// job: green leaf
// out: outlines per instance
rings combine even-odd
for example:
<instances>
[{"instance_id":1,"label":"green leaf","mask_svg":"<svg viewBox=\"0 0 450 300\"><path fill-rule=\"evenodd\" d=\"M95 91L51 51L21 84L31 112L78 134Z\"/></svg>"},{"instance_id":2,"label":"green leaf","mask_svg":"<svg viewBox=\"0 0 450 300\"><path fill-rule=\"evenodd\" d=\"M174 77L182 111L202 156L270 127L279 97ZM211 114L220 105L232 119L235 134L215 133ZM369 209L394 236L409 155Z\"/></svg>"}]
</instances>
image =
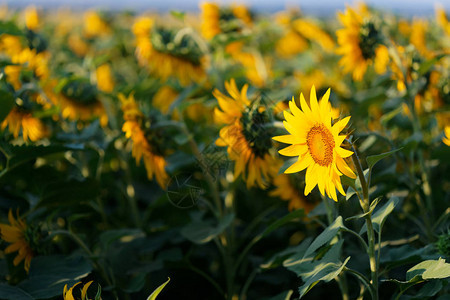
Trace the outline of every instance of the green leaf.
<instances>
[{"instance_id":1,"label":"green leaf","mask_svg":"<svg viewBox=\"0 0 450 300\"><path fill-rule=\"evenodd\" d=\"M321 264L315 268L312 272L313 276L309 277L305 284L299 287L300 298L302 297L313 287L320 281L328 282L336 278L340 274L347 263L351 257L347 257L347 259L342 263L331 263Z\"/></svg>"},{"instance_id":2,"label":"green leaf","mask_svg":"<svg viewBox=\"0 0 450 300\"><path fill-rule=\"evenodd\" d=\"M155 300L156 298L161 292L165 286L169 283L170 279L170 276L167 281L158 287L147 299L148 300Z\"/></svg>"},{"instance_id":3,"label":"green leaf","mask_svg":"<svg viewBox=\"0 0 450 300\"><path fill-rule=\"evenodd\" d=\"M300 209L293 211L288 214L280 219L271 224L266 228L262 234L262 237L264 237L285 224L290 222L295 219L301 218L305 216L304 210L303 209Z\"/></svg>"},{"instance_id":4,"label":"green leaf","mask_svg":"<svg viewBox=\"0 0 450 300\"><path fill-rule=\"evenodd\" d=\"M409 282L416 276L420 276L424 279L442 279L450 277L450 264L445 262L445 259L441 258L437 260L430 260L424 261L411 268L407 272L406 277Z\"/></svg>"},{"instance_id":5,"label":"green leaf","mask_svg":"<svg viewBox=\"0 0 450 300\"><path fill-rule=\"evenodd\" d=\"M35 298L33 297L25 291L21 289L16 286L12 286L2 283L0 283L0 299L5 299L26 300L34 300Z\"/></svg>"},{"instance_id":6,"label":"green leaf","mask_svg":"<svg viewBox=\"0 0 450 300\"><path fill-rule=\"evenodd\" d=\"M377 197L370 205L369 211L365 213L356 215L348 218L347 217L345 221L347 221L362 218L369 214L371 214L374 210L379 202L382 198L383 197Z\"/></svg>"},{"instance_id":7,"label":"green leaf","mask_svg":"<svg viewBox=\"0 0 450 300\"><path fill-rule=\"evenodd\" d=\"M432 67L442 58L448 55L449 54L440 54L430 59L421 64L418 70L418 73L422 76L432 69Z\"/></svg>"},{"instance_id":8,"label":"green leaf","mask_svg":"<svg viewBox=\"0 0 450 300\"><path fill-rule=\"evenodd\" d=\"M432 280L434 281L427 282L418 292L414 294L414 299L424 299L428 297L432 297L436 295L442 288L443 286L442 281L438 280Z\"/></svg>"},{"instance_id":9,"label":"green leaf","mask_svg":"<svg viewBox=\"0 0 450 300\"><path fill-rule=\"evenodd\" d=\"M6 118L11 110L14 106L15 104L15 100L13 96L9 93L5 91L1 90L0 91L0 103L1 101L0 108L0 124Z\"/></svg>"},{"instance_id":10,"label":"green leaf","mask_svg":"<svg viewBox=\"0 0 450 300\"><path fill-rule=\"evenodd\" d=\"M336 236L340 229L345 228L346 228L343 223L342 217L338 216L336 220L319 235L312 243L306 251L304 255L304 257L308 257L308 256L316 251L316 250L330 241Z\"/></svg>"},{"instance_id":11,"label":"green leaf","mask_svg":"<svg viewBox=\"0 0 450 300\"><path fill-rule=\"evenodd\" d=\"M58 207L72 205L80 205L81 202L95 199L100 193L100 187L98 182L92 179L88 179L81 181L74 179L66 181L58 181L52 182L45 186L42 193L39 201L36 206L39 207Z\"/></svg>"},{"instance_id":12,"label":"green leaf","mask_svg":"<svg viewBox=\"0 0 450 300\"><path fill-rule=\"evenodd\" d=\"M30 270L28 279L20 283L17 287L25 291L35 299L46 299L60 295L61 295L65 283L69 285L74 284L82 278L87 276L92 270L91 264L84 258L80 256L70 257L65 257L61 255L52 255L50 256L36 256L31 262Z\"/></svg>"},{"instance_id":13,"label":"green leaf","mask_svg":"<svg viewBox=\"0 0 450 300\"><path fill-rule=\"evenodd\" d=\"M129 229L125 228L123 229L119 229L109 230L101 233L100 237L99 238L100 244L106 249L111 246L112 243L117 240L122 240L120 241L125 242L133 240L137 238L141 238L145 236L145 234L142 230L138 229Z\"/></svg>"},{"instance_id":14,"label":"green leaf","mask_svg":"<svg viewBox=\"0 0 450 300\"><path fill-rule=\"evenodd\" d=\"M310 244L311 244L312 238L305 238L299 245L295 246L289 247L280 252L275 254L268 260L263 264L260 267L264 269L268 269L277 267L281 264L288 266L291 262L295 262L303 258L303 256Z\"/></svg>"},{"instance_id":15,"label":"green leaf","mask_svg":"<svg viewBox=\"0 0 450 300\"><path fill-rule=\"evenodd\" d=\"M186 226L181 230L181 234L186 238L191 241L198 244L203 244L208 242L223 232L232 222L234 218L234 214L229 214L224 217L218 224L214 226L209 222L204 221L200 221L194 222Z\"/></svg>"},{"instance_id":16,"label":"green leaf","mask_svg":"<svg viewBox=\"0 0 450 300\"><path fill-rule=\"evenodd\" d=\"M13 35L23 35L23 33L17 26L13 21L9 21L5 22L6 21L0 21L0 35L4 34Z\"/></svg>"},{"instance_id":17,"label":"green leaf","mask_svg":"<svg viewBox=\"0 0 450 300\"><path fill-rule=\"evenodd\" d=\"M392 196L386 204L377 210L371 217L374 229L376 232L380 233L384 224L389 214L393 211L395 207L399 202L399 198L395 196ZM367 228L365 223L364 225L361 229L360 234L362 234L367 231Z\"/></svg>"},{"instance_id":18,"label":"green leaf","mask_svg":"<svg viewBox=\"0 0 450 300\"><path fill-rule=\"evenodd\" d=\"M95 300L101 300L101 287L99 283L98 285L98 289L97 293L95 297Z\"/></svg>"},{"instance_id":19,"label":"green leaf","mask_svg":"<svg viewBox=\"0 0 450 300\"><path fill-rule=\"evenodd\" d=\"M5 169L0 173L0 177L2 176L10 170L35 159L39 157L44 157L53 154L58 153L62 153L68 151L79 151L84 149L84 147L79 145L65 145L43 146L42 145L36 146L14 146L9 144L5 142L0 142L0 151L6 156L7 160L7 164Z\"/></svg>"},{"instance_id":20,"label":"green leaf","mask_svg":"<svg viewBox=\"0 0 450 300\"><path fill-rule=\"evenodd\" d=\"M366 159L368 166L370 169L379 161L385 158L402 149L403 148L399 148L388 152L376 155L370 156L369 155Z\"/></svg>"}]
</instances>

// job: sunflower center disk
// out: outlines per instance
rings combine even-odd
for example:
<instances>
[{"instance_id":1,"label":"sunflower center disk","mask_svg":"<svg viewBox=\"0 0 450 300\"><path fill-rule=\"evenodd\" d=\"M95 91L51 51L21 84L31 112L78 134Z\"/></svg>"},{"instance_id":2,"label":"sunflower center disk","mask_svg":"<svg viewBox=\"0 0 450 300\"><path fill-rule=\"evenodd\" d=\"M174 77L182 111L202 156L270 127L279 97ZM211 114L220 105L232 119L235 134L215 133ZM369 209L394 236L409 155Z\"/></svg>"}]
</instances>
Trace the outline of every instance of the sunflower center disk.
<instances>
[{"instance_id":1,"label":"sunflower center disk","mask_svg":"<svg viewBox=\"0 0 450 300\"><path fill-rule=\"evenodd\" d=\"M318 164L322 166L327 166L331 164L333 159L333 151L335 144L334 139L330 131L322 124L315 126L311 128L307 135L307 143L309 151L314 161Z\"/></svg>"}]
</instances>

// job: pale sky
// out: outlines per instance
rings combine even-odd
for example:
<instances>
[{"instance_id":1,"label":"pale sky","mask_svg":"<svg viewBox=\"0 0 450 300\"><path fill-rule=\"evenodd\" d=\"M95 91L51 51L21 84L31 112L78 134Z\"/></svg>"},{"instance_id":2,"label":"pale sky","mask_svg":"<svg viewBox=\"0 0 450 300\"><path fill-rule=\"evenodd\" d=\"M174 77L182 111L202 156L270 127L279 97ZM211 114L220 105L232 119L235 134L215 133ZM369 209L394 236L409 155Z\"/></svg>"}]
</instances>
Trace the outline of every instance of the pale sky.
<instances>
[{"instance_id":1,"label":"pale sky","mask_svg":"<svg viewBox=\"0 0 450 300\"><path fill-rule=\"evenodd\" d=\"M198 4L202 1L194 0L129 0L125 1L109 0L5 0L0 0L0 3L5 3L12 7L21 7L33 4L40 7L47 8L63 6L77 9L96 8L110 10L119 10L123 9L140 10L156 10L160 11L175 10L179 10L194 11L198 10ZM357 1L339 0L271 0L223 0L221 1L214 1L222 4L239 3L244 3L257 11L272 12L282 10L288 7L299 7L306 13L320 15L334 14L336 10L340 10L344 9L346 4L352 5ZM367 4L389 11L405 15L433 15L435 7L437 3L441 4L449 13L450 9L450 0L440 0L436 1L430 0L365 0Z\"/></svg>"}]
</instances>

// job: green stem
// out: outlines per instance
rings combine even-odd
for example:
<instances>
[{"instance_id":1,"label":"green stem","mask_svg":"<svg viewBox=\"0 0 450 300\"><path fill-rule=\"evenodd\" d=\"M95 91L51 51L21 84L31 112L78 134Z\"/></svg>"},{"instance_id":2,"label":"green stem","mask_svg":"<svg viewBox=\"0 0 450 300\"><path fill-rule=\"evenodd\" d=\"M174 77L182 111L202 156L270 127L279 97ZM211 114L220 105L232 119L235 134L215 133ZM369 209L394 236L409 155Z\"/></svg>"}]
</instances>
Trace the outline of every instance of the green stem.
<instances>
[{"instance_id":1,"label":"green stem","mask_svg":"<svg viewBox=\"0 0 450 300\"><path fill-rule=\"evenodd\" d=\"M341 291L342 297L343 300L348 300L349 298L347 280L345 275L342 271L340 275L335 279L338 284ZM325 206L327 214L327 218L328 222L329 225L333 223L333 219L334 219L332 207L330 205L328 197L324 196L322 200ZM342 239L342 236L340 232L339 235L339 239Z\"/></svg>"},{"instance_id":2,"label":"green stem","mask_svg":"<svg viewBox=\"0 0 450 300\"><path fill-rule=\"evenodd\" d=\"M370 210L369 189L368 184L365 178L361 163L356 150L353 144L351 144L354 155L352 155L352 159L358 174L360 181L363 193L363 199L360 199L360 203L363 210L367 214L365 217L367 229L368 245L368 250L369 260L371 275L371 283L373 288L373 292L372 299L378 300L378 271L376 258L375 251L375 235L371 217L371 213L368 213Z\"/></svg>"}]
</instances>

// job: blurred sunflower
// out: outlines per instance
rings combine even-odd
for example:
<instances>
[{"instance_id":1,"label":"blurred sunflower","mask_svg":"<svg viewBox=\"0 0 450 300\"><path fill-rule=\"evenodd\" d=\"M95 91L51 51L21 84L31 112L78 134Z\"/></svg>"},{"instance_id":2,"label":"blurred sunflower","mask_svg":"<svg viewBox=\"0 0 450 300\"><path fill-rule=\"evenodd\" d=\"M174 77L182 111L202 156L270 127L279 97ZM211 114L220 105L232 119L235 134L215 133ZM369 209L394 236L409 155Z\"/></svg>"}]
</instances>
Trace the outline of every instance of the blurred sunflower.
<instances>
[{"instance_id":1,"label":"blurred sunflower","mask_svg":"<svg viewBox=\"0 0 450 300\"><path fill-rule=\"evenodd\" d=\"M78 282L69 289L67 287L67 283L64 287L63 294L63 299L66 300L75 300L74 296L73 295L73 289L80 284L82 283L80 282ZM94 281L90 281L83 285L81 292L81 300L88 300L87 297L87 291L89 287L92 283Z\"/></svg>"},{"instance_id":2,"label":"blurred sunflower","mask_svg":"<svg viewBox=\"0 0 450 300\"><path fill-rule=\"evenodd\" d=\"M96 70L96 74L97 86L99 90L105 92L109 93L113 91L114 89L114 82L112 74L110 65L108 64L101 64Z\"/></svg>"},{"instance_id":3,"label":"blurred sunflower","mask_svg":"<svg viewBox=\"0 0 450 300\"><path fill-rule=\"evenodd\" d=\"M291 211L303 208L307 214L315 207L314 203L308 201L304 196L300 194L300 190L293 183L290 176L284 174L280 174L274 178L273 183L276 188L269 193L270 196L276 196L282 199L282 200L289 201L288 208Z\"/></svg>"},{"instance_id":4,"label":"blurred sunflower","mask_svg":"<svg viewBox=\"0 0 450 300\"><path fill-rule=\"evenodd\" d=\"M125 122L122 127L122 131L125 132L126 137L132 140L132 155L135 159L137 164L139 164L142 158L147 172L147 176L151 181L155 175L157 181L161 188L166 188L168 176L165 170L166 162L160 150L158 152L157 145L151 144L152 136L144 126L149 127L149 124L146 125L145 119L136 102L133 94L130 94L127 99L123 94L119 94L118 96L122 104L121 108Z\"/></svg>"},{"instance_id":5,"label":"blurred sunflower","mask_svg":"<svg viewBox=\"0 0 450 300\"><path fill-rule=\"evenodd\" d=\"M357 12L351 8L347 8L345 13L339 12L338 16L341 22L346 27L336 32L339 46L335 53L343 55L338 64L342 66L345 73L352 73L353 79L357 81L361 81L368 67L373 64L376 72L380 74L385 72L389 59L389 55L387 47L382 44L382 38L380 30L375 22L370 19L370 15L366 6L362 4Z\"/></svg>"},{"instance_id":6,"label":"blurred sunflower","mask_svg":"<svg viewBox=\"0 0 450 300\"><path fill-rule=\"evenodd\" d=\"M448 19L445 11L442 6L437 6L436 9L435 13L436 15L436 20L437 22L448 36L450 36L450 23Z\"/></svg>"},{"instance_id":7,"label":"blurred sunflower","mask_svg":"<svg viewBox=\"0 0 450 300\"><path fill-rule=\"evenodd\" d=\"M317 184L322 195L326 192L329 197L337 202L336 188L343 195L345 195L340 179L342 174L352 178L356 178L354 173L345 162L344 158L351 156L353 152L340 147L342 143L345 139L347 135L339 135L340 131L347 125L350 117L346 117L332 125L331 107L329 105L330 89L325 94L319 103L317 100L315 88L313 85L310 95L310 108L307 103L302 93L300 96L301 111L297 106L294 99L289 103L290 112L284 111L285 120L283 123L290 135L286 135L273 137L274 140L292 145L279 151L280 154L287 156L298 156L298 160L285 171L286 174L295 173L307 169L305 178L306 184L304 194L308 195Z\"/></svg>"},{"instance_id":8,"label":"blurred sunflower","mask_svg":"<svg viewBox=\"0 0 450 300\"><path fill-rule=\"evenodd\" d=\"M75 121L90 121L95 118L99 118L101 127L105 127L108 122L108 117L105 109L102 103L98 98L98 92L95 86L90 84L87 79L81 78L71 78L69 79L64 79L63 83L60 85L59 94L57 98L58 103L61 107L63 117Z\"/></svg>"},{"instance_id":9,"label":"blurred sunflower","mask_svg":"<svg viewBox=\"0 0 450 300\"><path fill-rule=\"evenodd\" d=\"M29 30L33 30L33 31L37 30L40 26L40 22L39 17L37 10L35 6L30 6L26 8L24 13L25 15L25 22L26 26Z\"/></svg>"},{"instance_id":10,"label":"blurred sunflower","mask_svg":"<svg viewBox=\"0 0 450 300\"><path fill-rule=\"evenodd\" d=\"M107 23L104 20L97 12L93 11L87 11L84 15L84 35L88 38L93 38L105 36L109 35L111 33L111 29Z\"/></svg>"},{"instance_id":11,"label":"blurred sunflower","mask_svg":"<svg viewBox=\"0 0 450 300\"><path fill-rule=\"evenodd\" d=\"M142 17L137 20L133 26L133 31L136 37L136 55L140 64L148 67L151 73L152 73L164 81L173 76L177 78L182 86L186 86L193 82L200 82L206 78L204 66L205 62L203 55L194 39L188 34L172 29L168 29L160 27L153 27L153 19Z\"/></svg>"},{"instance_id":12,"label":"blurred sunflower","mask_svg":"<svg viewBox=\"0 0 450 300\"><path fill-rule=\"evenodd\" d=\"M445 134L443 138L442 139L443 142L448 146L450 146L450 126L445 126L444 133Z\"/></svg>"},{"instance_id":13,"label":"blurred sunflower","mask_svg":"<svg viewBox=\"0 0 450 300\"><path fill-rule=\"evenodd\" d=\"M231 160L235 161L234 176L236 178L242 174L248 188L254 187L256 183L260 188L265 188L269 179L277 172L276 168L277 162L275 158L269 153L271 146L270 136L264 127L265 119L265 110L260 106L251 104L247 96L248 85L244 85L241 91L239 91L233 78L229 82L225 82L225 87L230 97L223 94L218 90L214 89L213 94L218 101L220 109L215 108L215 122L221 124L228 124L220 130L219 137L216 141L216 145L224 147L228 147L227 151Z\"/></svg>"},{"instance_id":14,"label":"blurred sunflower","mask_svg":"<svg viewBox=\"0 0 450 300\"><path fill-rule=\"evenodd\" d=\"M217 4L212 2L204 2L200 4L201 16L201 32L203 37L209 40L221 33L227 33L241 31L244 26L252 26L252 16L245 5L239 5L235 4L230 7L221 7Z\"/></svg>"},{"instance_id":15,"label":"blurred sunflower","mask_svg":"<svg viewBox=\"0 0 450 300\"><path fill-rule=\"evenodd\" d=\"M415 46L419 53L426 58L430 58L433 57L433 53L429 50L428 49L426 45L426 40L427 40L426 36L428 28L428 24L425 20L415 19L412 23L411 29L410 40L411 44Z\"/></svg>"},{"instance_id":16,"label":"blurred sunflower","mask_svg":"<svg viewBox=\"0 0 450 300\"><path fill-rule=\"evenodd\" d=\"M1 129L4 130L7 126L10 133L11 132L16 139L19 135L20 131L22 132L23 140L25 141L29 140L34 142L43 138L48 135L47 129L40 119L33 117L31 112L23 108L17 106L12 109L4 120L1 124Z\"/></svg>"},{"instance_id":17,"label":"blurred sunflower","mask_svg":"<svg viewBox=\"0 0 450 300\"><path fill-rule=\"evenodd\" d=\"M20 262L24 261L24 268L28 273L31 261L34 255L30 243L33 237L31 236L26 223L17 214L17 219L15 219L12 213L12 210L10 209L8 214L8 218L10 225L6 224L0 224L0 234L2 239L11 244L3 251L7 254L15 252L18 252L17 256L14 258L13 263L16 267Z\"/></svg>"}]
</instances>

